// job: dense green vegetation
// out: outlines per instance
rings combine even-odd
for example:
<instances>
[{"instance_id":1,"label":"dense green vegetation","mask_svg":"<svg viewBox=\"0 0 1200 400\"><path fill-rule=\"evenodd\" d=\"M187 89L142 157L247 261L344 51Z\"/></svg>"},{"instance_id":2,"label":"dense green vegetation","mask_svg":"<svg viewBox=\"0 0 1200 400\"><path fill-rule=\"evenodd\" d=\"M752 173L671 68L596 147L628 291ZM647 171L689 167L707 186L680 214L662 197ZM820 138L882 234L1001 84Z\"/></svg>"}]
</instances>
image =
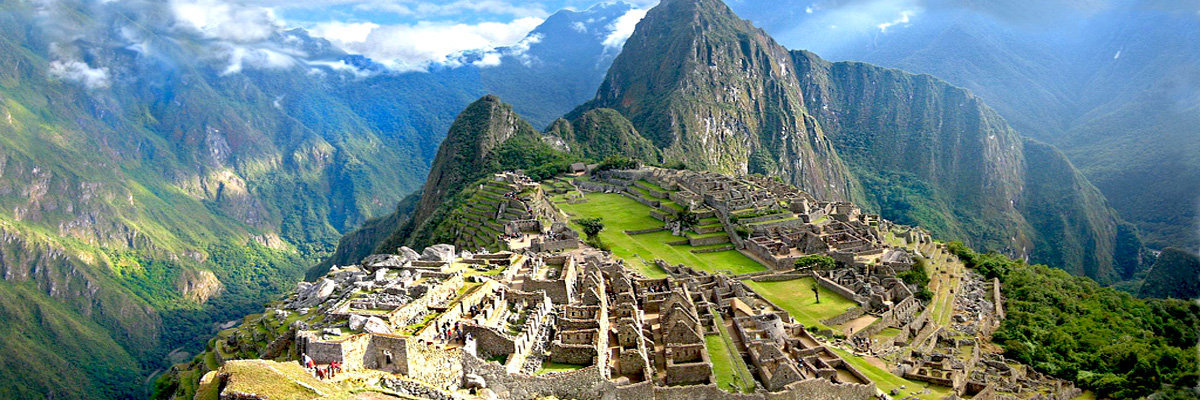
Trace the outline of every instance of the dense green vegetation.
<instances>
[{"instance_id":1,"label":"dense green vegetation","mask_svg":"<svg viewBox=\"0 0 1200 400\"><path fill-rule=\"evenodd\" d=\"M1184 250L1171 247L1161 252L1155 263L1148 272L1138 292L1139 296L1146 297L1190 299L1200 297L1200 257Z\"/></svg>"},{"instance_id":2,"label":"dense green vegetation","mask_svg":"<svg viewBox=\"0 0 1200 400\"><path fill-rule=\"evenodd\" d=\"M928 287L930 282L930 278L928 274L928 261L922 257L918 256L914 258L916 261L911 269L897 274L898 277L908 284L915 285L921 289L914 295L919 299L927 303L933 298L933 294Z\"/></svg>"},{"instance_id":3,"label":"dense green vegetation","mask_svg":"<svg viewBox=\"0 0 1200 400\"><path fill-rule=\"evenodd\" d=\"M833 258L826 255L816 254L811 255L807 255L799 258L795 261L794 265L796 269L809 269L826 270L834 268L836 266L836 262Z\"/></svg>"},{"instance_id":4,"label":"dense green vegetation","mask_svg":"<svg viewBox=\"0 0 1200 400\"><path fill-rule=\"evenodd\" d=\"M1029 265L994 253L980 254L955 241L948 246L949 250L961 258L967 266L989 277L1001 279L1007 315L1000 328L993 336L993 340L1004 348L1007 355L1051 375L1071 380L1103 397L1136 398L1151 394L1167 385L1193 388L1197 383L1197 340L1200 333L1200 304L1175 300L1138 299L1127 293L1103 287L1088 278L1072 276L1063 271L1040 265Z\"/></svg>"}]
</instances>

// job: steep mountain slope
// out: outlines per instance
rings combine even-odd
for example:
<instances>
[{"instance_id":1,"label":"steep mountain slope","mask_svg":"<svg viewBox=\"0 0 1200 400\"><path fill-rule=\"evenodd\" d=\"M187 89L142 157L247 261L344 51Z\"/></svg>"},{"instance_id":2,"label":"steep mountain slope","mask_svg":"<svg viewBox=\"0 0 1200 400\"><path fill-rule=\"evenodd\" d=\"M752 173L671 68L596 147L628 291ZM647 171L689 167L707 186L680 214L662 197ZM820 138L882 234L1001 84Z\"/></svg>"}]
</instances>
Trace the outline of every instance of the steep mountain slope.
<instances>
[{"instance_id":1,"label":"steep mountain slope","mask_svg":"<svg viewBox=\"0 0 1200 400\"><path fill-rule=\"evenodd\" d=\"M668 0L649 11L614 62L595 99L567 115L571 120L591 109L612 108L626 116L640 133L662 149L667 161L686 161L690 167L737 173L761 173L777 175L823 198L850 199L856 190L856 184L818 125L805 108L803 96L795 85L795 71L790 62L788 52L763 32L737 17L719 0L691 1Z\"/></svg>"},{"instance_id":2,"label":"steep mountain slope","mask_svg":"<svg viewBox=\"0 0 1200 400\"><path fill-rule=\"evenodd\" d=\"M1200 185L1200 97L1200 49L1191 44L1200 39L1200 25L1194 5L1186 2L1098 2L1094 3L1046 2L1015 8L1003 3L940 3L914 13L910 22L881 31L873 25L863 31L829 28L830 21L859 9L849 2L781 18L780 7L802 10L812 2L786 0L772 3L732 2L732 6L747 18L764 23L767 30L790 47L813 49L832 60L857 60L918 73L928 73L976 93L1022 133L1057 147L1102 191L1122 217L1136 224L1150 246L1200 248L1195 194Z\"/></svg>"},{"instance_id":3,"label":"steep mountain slope","mask_svg":"<svg viewBox=\"0 0 1200 400\"><path fill-rule=\"evenodd\" d=\"M1160 253L1155 263L1148 272L1139 292L1139 296L1146 297L1192 299L1200 297L1200 257L1178 248L1168 248Z\"/></svg>"},{"instance_id":4,"label":"steep mountain slope","mask_svg":"<svg viewBox=\"0 0 1200 400\"><path fill-rule=\"evenodd\" d=\"M979 98L928 75L915 75L854 62L829 63L808 52L796 51L794 55L809 109L819 110L815 115L851 168L863 180L869 202L876 204L886 218L927 226L939 234L970 239L974 245L1032 259L1106 282L1127 278L1137 269L1139 244L1131 229L1109 209L1102 195L1053 147L1023 138Z\"/></svg>"},{"instance_id":5,"label":"steep mountain slope","mask_svg":"<svg viewBox=\"0 0 1200 400\"><path fill-rule=\"evenodd\" d=\"M531 111L562 102L550 110L557 116L585 98L574 85L597 85L603 74L549 59L487 67L442 68L428 73L399 74L377 69L370 60L346 54L301 30L267 31L263 37L227 39L182 28L165 3L76 1L41 3L17 1L0 4L0 106L0 268L6 289L0 321L10 328L0 348L11 362L42 361L21 379L0 381L0 392L21 398L54 393L56 398L145 398L147 377L198 350L217 325L250 312L292 283L313 261L331 252L341 234L393 209L397 201L418 188L444 132L460 109L485 92L487 73L529 76L552 70L561 80L541 85L512 86L500 91L544 93L524 96ZM566 13L568 21L596 19L596 36L629 6L615 5L608 9ZM573 58L574 63L607 65L601 51L591 57ZM90 361L79 357L90 352L104 352ZM544 30L546 44L556 31Z\"/></svg>"},{"instance_id":6,"label":"steep mountain slope","mask_svg":"<svg viewBox=\"0 0 1200 400\"><path fill-rule=\"evenodd\" d=\"M421 198L413 217L413 221L424 221L449 197L459 192L466 183L477 179L485 174L485 162L493 149L510 138L520 135L533 135L537 132L512 110L512 106L501 102L499 98L489 95L478 100L467 107L456 119L439 149L421 194Z\"/></svg>"},{"instance_id":7,"label":"steep mountain slope","mask_svg":"<svg viewBox=\"0 0 1200 400\"><path fill-rule=\"evenodd\" d=\"M619 154L651 162L659 162L661 157L660 151L634 128L631 122L614 109L600 108L583 113L570 122L564 119L558 119L548 128L546 133L561 139L569 145L571 151L592 158L602 158L609 155Z\"/></svg>"},{"instance_id":8,"label":"steep mountain slope","mask_svg":"<svg viewBox=\"0 0 1200 400\"><path fill-rule=\"evenodd\" d=\"M403 244L418 247L434 244L434 238L446 233L439 231L442 221L463 199L464 189L493 172L515 168L524 168L525 160L533 160L532 166L547 163L541 157L549 147L531 125L515 113L512 106L502 102L497 96L487 95L471 104L459 114L439 149L423 190L406 198L392 215L376 220L370 221L361 228L344 236L335 254L309 271L309 276L325 274L331 265L343 265L353 263L374 252L392 251ZM510 141L523 143L520 148L500 149Z\"/></svg>"}]
</instances>

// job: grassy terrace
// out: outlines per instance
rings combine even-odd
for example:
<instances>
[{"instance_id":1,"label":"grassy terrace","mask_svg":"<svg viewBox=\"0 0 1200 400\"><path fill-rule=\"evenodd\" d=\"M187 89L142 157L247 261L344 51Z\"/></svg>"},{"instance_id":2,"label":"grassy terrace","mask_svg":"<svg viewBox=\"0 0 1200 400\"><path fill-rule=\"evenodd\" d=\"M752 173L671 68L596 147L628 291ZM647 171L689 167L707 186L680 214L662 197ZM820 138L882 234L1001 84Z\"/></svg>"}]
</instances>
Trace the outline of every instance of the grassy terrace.
<instances>
[{"instance_id":1,"label":"grassy terrace","mask_svg":"<svg viewBox=\"0 0 1200 400\"><path fill-rule=\"evenodd\" d=\"M259 360L252 360L225 364L225 368L232 376L226 389L246 393L254 393L276 399L349 398L347 388L318 380L301 368L299 364L294 362L277 363Z\"/></svg>"},{"instance_id":2,"label":"grassy terrace","mask_svg":"<svg viewBox=\"0 0 1200 400\"><path fill-rule=\"evenodd\" d=\"M842 358L874 382L877 388L885 393L889 393L893 389L900 390L900 396L891 396L896 399L903 398L911 395L921 399L930 400L942 399L952 393L950 388L928 384L923 382L908 380L892 374L883 368L856 356L840 348L829 347ZM929 389L930 393L926 394L919 394L925 389ZM904 385L905 389L898 389Z\"/></svg>"},{"instance_id":3,"label":"grassy terrace","mask_svg":"<svg viewBox=\"0 0 1200 400\"><path fill-rule=\"evenodd\" d=\"M535 373L535 375L542 375L552 373L568 372L584 368L584 366L578 365L557 363L546 361Z\"/></svg>"},{"instance_id":4,"label":"grassy terrace","mask_svg":"<svg viewBox=\"0 0 1200 400\"><path fill-rule=\"evenodd\" d=\"M830 328L819 321L839 315L856 306L855 302L825 288L818 286L821 301L818 305L811 289L814 279L808 277L794 280L777 282L757 282L750 280L743 281L750 288L786 311L798 322L808 326L815 326L826 329Z\"/></svg>"},{"instance_id":5,"label":"grassy terrace","mask_svg":"<svg viewBox=\"0 0 1200 400\"><path fill-rule=\"evenodd\" d=\"M627 265L649 277L665 277L666 273L651 264L654 259L662 259L671 264L682 264L709 272L726 271L738 274L765 270L763 266L735 250L697 254L690 251L698 248L685 245L673 246L666 243L685 239L666 232L659 232L637 235L628 235L624 231L661 227L664 223L649 216L651 208L619 194L588 193L585 202L574 204L563 202L557 203L558 207L569 215L571 219L597 217L603 218L606 227L599 237L610 246L614 255L625 260Z\"/></svg>"},{"instance_id":6,"label":"grassy terrace","mask_svg":"<svg viewBox=\"0 0 1200 400\"><path fill-rule=\"evenodd\" d=\"M720 334L705 336L706 347L713 365L713 373L716 378L718 387L727 391L749 393L753 391L756 385L754 379L744 361L736 349L731 338L719 313L714 313L714 322L718 327Z\"/></svg>"},{"instance_id":7,"label":"grassy terrace","mask_svg":"<svg viewBox=\"0 0 1200 400\"><path fill-rule=\"evenodd\" d=\"M922 252L934 256L928 260L930 281L929 288L934 294L933 298L930 303L930 316L934 322L942 326L948 326L953 315L954 295L960 285L962 276L964 272L964 267L962 263L956 256L936 250L934 246L923 246Z\"/></svg>"}]
</instances>

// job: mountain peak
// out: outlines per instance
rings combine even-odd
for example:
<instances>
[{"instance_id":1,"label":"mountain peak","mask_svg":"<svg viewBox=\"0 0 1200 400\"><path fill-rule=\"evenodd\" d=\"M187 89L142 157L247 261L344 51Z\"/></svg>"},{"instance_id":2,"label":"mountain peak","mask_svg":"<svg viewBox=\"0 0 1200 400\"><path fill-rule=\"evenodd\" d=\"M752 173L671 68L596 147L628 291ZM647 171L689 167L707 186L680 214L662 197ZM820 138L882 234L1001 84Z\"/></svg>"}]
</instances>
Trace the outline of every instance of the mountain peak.
<instances>
[{"instance_id":1,"label":"mountain peak","mask_svg":"<svg viewBox=\"0 0 1200 400\"><path fill-rule=\"evenodd\" d=\"M439 149L433 162L414 220L423 220L429 215L451 194L458 192L462 185L474 179L482 168L484 161L494 148L510 138L522 134L535 134L536 132L530 124L519 117L510 104L505 103L497 96L488 94L467 106L456 118Z\"/></svg>"},{"instance_id":2,"label":"mountain peak","mask_svg":"<svg viewBox=\"0 0 1200 400\"><path fill-rule=\"evenodd\" d=\"M847 170L806 111L789 52L749 22L741 19L720 0L666 0L647 13L610 69L594 100L572 113L575 118L592 109L612 108L628 118L639 133L663 150L665 161L685 161L690 166L728 173L759 173L777 175L823 198L848 199L854 185Z\"/></svg>"}]
</instances>

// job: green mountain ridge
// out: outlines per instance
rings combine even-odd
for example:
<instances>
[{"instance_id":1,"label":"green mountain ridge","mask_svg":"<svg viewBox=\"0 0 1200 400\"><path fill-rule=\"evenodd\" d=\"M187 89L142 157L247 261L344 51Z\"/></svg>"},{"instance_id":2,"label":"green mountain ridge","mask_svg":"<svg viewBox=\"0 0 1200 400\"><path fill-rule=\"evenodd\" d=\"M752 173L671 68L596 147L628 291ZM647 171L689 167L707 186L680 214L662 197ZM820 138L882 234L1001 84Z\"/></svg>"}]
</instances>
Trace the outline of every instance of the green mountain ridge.
<instances>
[{"instance_id":1,"label":"green mountain ridge","mask_svg":"<svg viewBox=\"0 0 1200 400\"><path fill-rule=\"evenodd\" d=\"M487 82L522 80L553 69L563 84L497 87L500 92L529 91L520 108L536 115L561 113L579 100L575 85L594 86L602 76L591 69L575 69L548 58L531 67L512 61L505 69L451 68L425 73L400 74L381 70L364 77L298 61L284 66L253 66L253 58L227 60L230 43L175 26L169 4L71 1L42 4L16 0L0 5L0 112L0 222L5 242L0 248L0 271L5 281L4 313L0 318L17 335L0 345L12 360L40 360L48 367L31 369L23 379L0 380L0 397L143 398L148 394L147 378L198 351L219 325L254 311L302 277L305 269L331 253L341 235L393 210L397 202L420 187L441 137L456 111L484 93ZM235 45L297 50L313 60L358 61L298 29L274 31L260 42ZM628 4L561 14L546 20L561 25L602 16L622 15ZM79 357L89 351L106 352L93 363ZM597 64L598 56L571 58L572 63ZM554 49L535 48L530 57ZM580 43L580 38L550 38ZM72 382L54 388L60 378Z\"/></svg>"},{"instance_id":2,"label":"green mountain ridge","mask_svg":"<svg viewBox=\"0 0 1200 400\"><path fill-rule=\"evenodd\" d=\"M1167 248L1161 252L1153 266L1149 269L1138 294L1143 297L1190 299L1200 298L1200 257L1181 249L1175 248Z\"/></svg>"}]
</instances>

